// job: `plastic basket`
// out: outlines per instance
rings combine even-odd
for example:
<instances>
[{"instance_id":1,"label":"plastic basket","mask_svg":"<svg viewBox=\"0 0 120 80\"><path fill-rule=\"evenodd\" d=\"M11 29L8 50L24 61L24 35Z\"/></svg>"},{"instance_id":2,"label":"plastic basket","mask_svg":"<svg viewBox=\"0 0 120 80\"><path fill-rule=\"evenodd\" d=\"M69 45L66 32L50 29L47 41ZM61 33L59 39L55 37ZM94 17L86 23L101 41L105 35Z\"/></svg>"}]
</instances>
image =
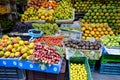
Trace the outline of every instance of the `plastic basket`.
<instances>
[{"instance_id":1,"label":"plastic basket","mask_svg":"<svg viewBox=\"0 0 120 80\"><path fill-rule=\"evenodd\" d=\"M35 71L31 71L27 70L27 76L28 80L65 80L65 76L66 64L66 60L63 60L62 66L61 69L60 74L55 74L47 73L43 73Z\"/></svg>"},{"instance_id":2,"label":"plastic basket","mask_svg":"<svg viewBox=\"0 0 120 80\"><path fill-rule=\"evenodd\" d=\"M101 59L101 63L120 63L120 56L114 55L103 55Z\"/></svg>"},{"instance_id":3,"label":"plastic basket","mask_svg":"<svg viewBox=\"0 0 120 80\"><path fill-rule=\"evenodd\" d=\"M0 66L9 67L18 67L18 58L0 58Z\"/></svg>"},{"instance_id":4,"label":"plastic basket","mask_svg":"<svg viewBox=\"0 0 120 80\"><path fill-rule=\"evenodd\" d=\"M105 74L120 75L120 63L108 63L106 64L101 64L100 71L100 73Z\"/></svg>"},{"instance_id":5,"label":"plastic basket","mask_svg":"<svg viewBox=\"0 0 120 80\"><path fill-rule=\"evenodd\" d=\"M43 71L39 65L39 63L35 62L37 63L34 63L30 61L19 61L18 68L23 69L36 71L50 73L59 74L60 72L62 61L62 60L58 63L60 64L52 64L50 67L47 63L46 66L47 68L44 70Z\"/></svg>"},{"instance_id":6,"label":"plastic basket","mask_svg":"<svg viewBox=\"0 0 120 80\"><path fill-rule=\"evenodd\" d=\"M37 37L41 37L43 34L42 30L39 34L34 34L33 31L38 31L40 30L33 29L29 29L28 32L29 36L37 38Z\"/></svg>"},{"instance_id":7,"label":"plastic basket","mask_svg":"<svg viewBox=\"0 0 120 80\"><path fill-rule=\"evenodd\" d=\"M89 65L87 57L70 57L70 60L68 60L69 73L69 80L71 80L70 75L70 63L85 64L85 68L87 72L87 79L89 80L93 80L91 74Z\"/></svg>"},{"instance_id":8,"label":"plastic basket","mask_svg":"<svg viewBox=\"0 0 120 80\"><path fill-rule=\"evenodd\" d=\"M0 80L26 80L26 77L25 72L26 71L22 70L16 68L12 68L0 67Z\"/></svg>"}]
</instances>

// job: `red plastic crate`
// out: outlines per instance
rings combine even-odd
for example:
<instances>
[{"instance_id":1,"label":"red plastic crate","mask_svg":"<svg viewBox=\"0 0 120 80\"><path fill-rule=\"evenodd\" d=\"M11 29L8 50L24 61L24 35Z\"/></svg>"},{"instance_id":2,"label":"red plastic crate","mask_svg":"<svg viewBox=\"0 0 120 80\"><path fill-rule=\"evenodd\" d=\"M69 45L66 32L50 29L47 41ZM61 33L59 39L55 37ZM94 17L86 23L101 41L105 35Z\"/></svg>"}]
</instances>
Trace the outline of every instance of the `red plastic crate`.
<instances>
[{"instance_id":1,"label":"red plastic crate","mask_svg":"<svg viewBox=\"0 0 120 80\"><path fill-rule=\"evenodd\" d=\"M66 64L66 60L63 60L63 61L60 74L56 74L46 73L34 71L31 71L27 70L27 80L65 80L65 76Z\"/></svg>"}]
</instances>

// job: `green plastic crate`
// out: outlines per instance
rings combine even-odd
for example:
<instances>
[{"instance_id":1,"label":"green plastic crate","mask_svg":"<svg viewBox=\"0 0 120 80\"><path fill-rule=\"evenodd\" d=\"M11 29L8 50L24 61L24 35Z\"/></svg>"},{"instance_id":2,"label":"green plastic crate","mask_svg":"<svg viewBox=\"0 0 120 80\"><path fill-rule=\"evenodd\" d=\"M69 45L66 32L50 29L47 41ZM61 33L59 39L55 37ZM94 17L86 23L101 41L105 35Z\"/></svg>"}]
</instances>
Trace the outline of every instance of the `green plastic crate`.
<instances>
[{"instance_id":1,"label":"green plastic crate","mask_svg":"<svg viewBox=\"0 0 120 80\"><path fill-rule=\"evenodd\" d=\"M101 63L120 63L120 56L118 55L103 55L101 59Z\"/></svg>"},{"instance_id":2,"label":"green plastic crate","mask_svg":"<svg viewBox=\"0 0 120 80\"><path fill-rule=\"evenodd\" d=\"M87 72L87 76L88 80L94 80L92 78L90 69L87 57L70 57L70 59L68 61L69 73L69 80L71 80L70 73L70 63L85 64L85 67Z\"/></svg>"},{"instance_id":3,"label":"green plastic crate","mask_svg":"<svg viewBox=\"0 0 120 80\"><path fill-rule=\"evenodd\" d=\"M96 64L96 60L89 60L89 64Z\"/></svg>"}]
</instances>

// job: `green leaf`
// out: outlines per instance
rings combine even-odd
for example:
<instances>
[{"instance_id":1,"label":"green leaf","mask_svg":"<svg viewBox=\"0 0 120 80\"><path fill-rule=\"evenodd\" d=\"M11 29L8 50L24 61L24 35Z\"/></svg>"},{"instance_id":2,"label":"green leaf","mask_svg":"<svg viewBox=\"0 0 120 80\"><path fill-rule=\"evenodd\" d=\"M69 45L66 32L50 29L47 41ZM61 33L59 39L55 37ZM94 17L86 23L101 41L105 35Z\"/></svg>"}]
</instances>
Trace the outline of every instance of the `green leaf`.
<instances>
[{"instance_id":1,"label":"green leaf","mask_svg":"<svg viewBox=\"0 0 120 80\"><path fill-rule=\"evenodd\" d=\"M48 64L49 67L51 67L51 64Z\"/></svg>"},{"instance_id":2,"label":"green leaf","mask_svg":"<svg viewBox=\"0 0 120 80\"><path fill-rule=\"evenodd\" d=\"M47 68L45 64L41 64L41 70L46 70Z\"/></svg>"}]
</instances>

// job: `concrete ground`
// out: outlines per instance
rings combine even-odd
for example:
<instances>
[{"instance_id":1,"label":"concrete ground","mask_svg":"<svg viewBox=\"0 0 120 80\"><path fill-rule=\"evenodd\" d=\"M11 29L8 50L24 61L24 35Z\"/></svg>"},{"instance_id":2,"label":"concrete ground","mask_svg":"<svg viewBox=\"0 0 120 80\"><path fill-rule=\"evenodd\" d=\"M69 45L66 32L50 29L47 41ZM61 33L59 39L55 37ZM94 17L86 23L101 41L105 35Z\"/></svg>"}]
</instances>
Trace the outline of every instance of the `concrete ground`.
<instances>
[{"instance_id":1,"label":"concrete ground","mask_svg":"<svg viewBox=\"0 0 120 80\"><path fill-rule=\"evenodd\" d=\"M97 71L93 72L95 73L92 73L93 80L120 80L120 75L113 75L101 74Z\"/></svg>"}]
</instances>

